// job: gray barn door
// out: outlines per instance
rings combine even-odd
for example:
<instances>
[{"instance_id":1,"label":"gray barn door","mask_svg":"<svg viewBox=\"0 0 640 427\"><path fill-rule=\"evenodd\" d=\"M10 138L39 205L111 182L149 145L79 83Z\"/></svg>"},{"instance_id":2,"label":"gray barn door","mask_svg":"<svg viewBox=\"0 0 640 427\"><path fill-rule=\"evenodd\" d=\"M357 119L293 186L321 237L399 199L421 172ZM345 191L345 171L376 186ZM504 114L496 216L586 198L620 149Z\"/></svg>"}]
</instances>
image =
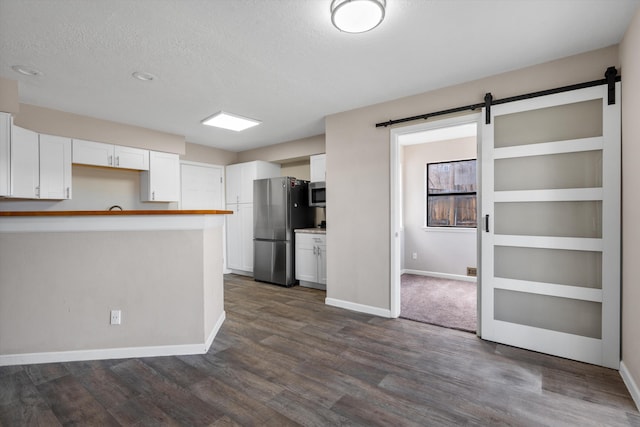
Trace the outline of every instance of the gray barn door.
<instances>
[{"instance_id":1,"label":"gray barn door","mask_svg":"<svg viewBox=\"0 0 640 427\"><path fill-rule=\"evenodd\" d=\"M481 255L481 335L484 339L603 366L619 369L620 353L620 83L616 87L616 104L608 106L606 85L493 106L491 110L491 123L482 128L481 185L482 208Z\"/></svg>"}]
</instances>

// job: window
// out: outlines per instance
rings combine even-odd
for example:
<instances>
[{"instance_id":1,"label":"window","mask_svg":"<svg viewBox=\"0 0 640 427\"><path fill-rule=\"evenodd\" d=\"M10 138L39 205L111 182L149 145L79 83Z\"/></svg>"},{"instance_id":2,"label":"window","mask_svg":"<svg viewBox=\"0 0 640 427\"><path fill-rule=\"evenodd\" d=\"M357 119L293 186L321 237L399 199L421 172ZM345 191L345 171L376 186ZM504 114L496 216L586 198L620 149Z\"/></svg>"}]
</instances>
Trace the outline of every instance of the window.
<instances>
[{"instance_id":1,"label":"window","mask_svg":"<svg viewBox=\"0 0 640 427\"><path fill-rule=\"evenodd\" d=\"M476 173L476 159L427 164L426 199L427 197L426 222L427 227L463 227L472 228L477 226L477 212L476 208L477 196Z\"/></svg>"}]
</instances>

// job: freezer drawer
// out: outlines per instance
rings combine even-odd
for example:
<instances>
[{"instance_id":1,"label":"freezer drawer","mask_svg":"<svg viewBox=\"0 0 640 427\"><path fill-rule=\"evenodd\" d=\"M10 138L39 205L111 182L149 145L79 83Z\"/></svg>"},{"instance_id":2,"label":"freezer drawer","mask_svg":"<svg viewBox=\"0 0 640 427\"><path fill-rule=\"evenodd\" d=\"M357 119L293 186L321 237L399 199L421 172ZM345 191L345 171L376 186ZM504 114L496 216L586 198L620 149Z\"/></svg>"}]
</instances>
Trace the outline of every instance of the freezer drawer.
<instances>
[{"instance_id":1,"label":"freezer drawer","mask_svg":"<svg viewBox=\"0 0 640 427\"><path fill-rule=\"evenodd\" d=\"M285 241L259 240L254 240L254 280L272 283L284 286L293 286L296 282L294 272L294 262L291 242Z\"/></svg>"}]
</instances>

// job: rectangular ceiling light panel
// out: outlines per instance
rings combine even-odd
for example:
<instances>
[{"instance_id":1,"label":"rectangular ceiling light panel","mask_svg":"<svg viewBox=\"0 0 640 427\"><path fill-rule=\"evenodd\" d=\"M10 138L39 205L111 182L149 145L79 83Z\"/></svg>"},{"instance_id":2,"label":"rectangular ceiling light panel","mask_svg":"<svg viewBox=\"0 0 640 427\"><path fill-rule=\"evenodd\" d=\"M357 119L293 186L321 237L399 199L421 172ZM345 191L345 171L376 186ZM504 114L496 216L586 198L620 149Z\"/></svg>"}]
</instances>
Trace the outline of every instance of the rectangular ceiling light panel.
<instances>
[{"instance_id":1,"label":"rectangular ceiling light panel","mask_svg":"<svg viewBox=\"0 0 640 427\"><path fill-rule=\"evenodd\" d=\"M228 130L241 131L260 124L262 122L255 120L221 111L203 120L202 123L205 125L223 128Z\"/></svg>"}]
</instances>

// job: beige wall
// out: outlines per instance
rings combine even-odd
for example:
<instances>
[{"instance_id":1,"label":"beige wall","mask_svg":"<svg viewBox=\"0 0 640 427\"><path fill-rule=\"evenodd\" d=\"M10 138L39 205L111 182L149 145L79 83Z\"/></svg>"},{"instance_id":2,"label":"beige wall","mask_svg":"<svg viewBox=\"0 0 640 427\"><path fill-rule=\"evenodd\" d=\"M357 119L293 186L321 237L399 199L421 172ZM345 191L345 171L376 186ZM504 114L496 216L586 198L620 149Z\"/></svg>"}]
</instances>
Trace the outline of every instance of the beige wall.
<instances>
[{"instance_id":1,"label":"beige wall","mask_svg":"<svg viewBox=\"0 0 640 427\"><path fill-rule=\"evenodd\" d=\"M20 111L14 115L14 124L37 132L74 138L114 144L180 154L185 154L185 141L183 136L153 130L135 126L65 112L26 104L20 104Z\"/></svg>"},{"instance_id":2,"label":"beige wall","mask_svg":"<svg viewBox=\"0 0 640 427\"><path fill-rule=\"evenodd\" d=\"M181 160L205 163L217 165L226 165L233 164L238 162L238 153L192 143L187 142L185 148L185 154L181 156Z\"/></svg>"},{"instance_id":3,"label":"beige wall","mask_svg":"<svg viewBox=\"0 0 640 427\"><path fill-rule=\"evenodd\" d=\"M0 233L0 355L80 350L194 344L203 344L222 314L222 238L221 225L212 229L176 231L145 231ZM122 325L109 326L109 314L112 309L122 309Z\"/></svg>"},{"instance_id":4,"label":"beige wall","mask_svg":"<svg viewBox=\"0 0 640 427\"><path fill-rule=\"evenodd\" d=\"M5 112L11 113L15 113L19 111L18 81L4 78L0 76L0 111Z\"/></svg>"},{"instance_id":5,"label":"beige wall","mask_svg":"<svg viewBox=\"0 0 640 427\"><path fill-rule=\"evenodd\" d=\"M477 267L477 258L476 229L459 229L453 230L432 228L425 232L425 176L426 164L447 161L477 158L476 137L433 142L402 147L403 194L403 232L404 250L403 269L466 276L466 267ZM416 261L411 257L414 252L418 255Z\"/></svg>"},{"instance_id":6,"label":"beige wall","mask_svg":"<svg viewBox=\"0 0 640 427\"><path fill-rule=\"evenodd\" d=\"M622 85L622 186L623 192L622 221L622 279L623 283L622 296L622 359L636 383L640 385L640 311L637 306L640 301L640 280L633 266L640 258L640 222L640 204L637 187L640 182L640 170L638 163L640 155L640 90L640 12L638 10L620 46Z\"/></svg>"},{"instance_id":7,"label":"beige wall","mask_svg":"<svg viewBox=\"0 0 640 427\"><path fill-rule=\"evenodd\" d=\"M310 160L305 160L287 163L281 165L281 176L291 176L299 179L306 180L310 180Z\"/></svg>"},{"instance_id":8,"label":"beige wall","mask_svg":"<svg viewBox=\"0 0 640 427\"><path fill-rule=\"evenodd\" d=\"M486 92L491 92L496 99L602 78L608 66L619 66L617 45L607 48L426 93L329 116L326 120L327 185L331 190L328 195L327 206L327 271L328 275L327 298L390 310L390 164L390 129L376 128L374 124L394 118L401 118L481 102ZM358 167L353 167L356 160Z\"/></svg>"},{"instance_id":9,"label":"beige wall","mask_svg":"<svg viewBox=\"0 0 640 427\"><path fill-rule=\"evenodd\" d=\"M318 135L311 137L282 143L270 146L245 151L238 153L238 162L246 162L256 160L261 160L279 163L284 161L300 159L301 160L307 159L311 155L325 153L325 135Z\"/></svg>"}]
</instances>

